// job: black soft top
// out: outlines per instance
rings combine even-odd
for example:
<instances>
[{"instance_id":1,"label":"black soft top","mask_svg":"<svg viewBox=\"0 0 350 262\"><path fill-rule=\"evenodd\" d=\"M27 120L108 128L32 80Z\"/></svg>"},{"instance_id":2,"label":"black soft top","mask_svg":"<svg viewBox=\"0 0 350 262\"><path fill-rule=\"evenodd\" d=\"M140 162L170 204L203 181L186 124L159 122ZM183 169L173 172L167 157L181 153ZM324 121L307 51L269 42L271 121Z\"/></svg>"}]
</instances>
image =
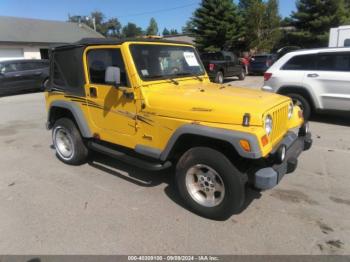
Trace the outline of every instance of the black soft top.
<instances>
[{"instance_id":1,"label":"black soft top","mask_svg":"<svg viewBox=\"0 0 350 262\"><path fill-rule=\"evenodd\" d=\"M70 44L60 45L51 47L54 50L62 49L79 48L94 45L118 45L122 44L126 42L141 42L160 43L165 43L178 44L191 45L190 43L179 41L168 40L164 39L144 38L126 38L122 39L104 38L83 38L77 42Z\"/></svg>"},{"instance_id":2,"label":"black soft top","mask_svg":"<svg viewBox=\"0 0 350 262\"><path fill-rule=\"evenodd\" d=\"M86 47L93 45L119 45L126 42L139 42L162 43L184 44L189 46L189 43L184 42L159 39L145 39L141 38L133 39L129 38L123 39L88 38L87 38L84 38L75 43L56 46L52 46L50 50L50 86L48 91L60 91L70 95L79 96L85 96L85 92L84 87L85 83L85 79L83 63L83 54Z\"/></svg>"}]
</instances>

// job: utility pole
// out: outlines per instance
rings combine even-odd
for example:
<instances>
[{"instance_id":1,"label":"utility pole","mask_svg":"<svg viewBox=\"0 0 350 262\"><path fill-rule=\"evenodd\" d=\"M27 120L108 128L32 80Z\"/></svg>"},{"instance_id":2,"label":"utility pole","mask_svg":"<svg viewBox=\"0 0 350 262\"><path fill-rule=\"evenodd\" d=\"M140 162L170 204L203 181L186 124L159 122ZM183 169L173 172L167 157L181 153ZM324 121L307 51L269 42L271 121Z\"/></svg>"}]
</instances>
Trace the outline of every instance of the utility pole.
<instances>
[{"instance_id":1,"label":"utility pole","mask_svg":"<svg viewBox=\"0 0 350 262\"><path fill-rule=\"evenodd\" d=\"M95 31L96 31L96 21L95 17L92 17L93 26Z\"/></svg>"}]
</instances>

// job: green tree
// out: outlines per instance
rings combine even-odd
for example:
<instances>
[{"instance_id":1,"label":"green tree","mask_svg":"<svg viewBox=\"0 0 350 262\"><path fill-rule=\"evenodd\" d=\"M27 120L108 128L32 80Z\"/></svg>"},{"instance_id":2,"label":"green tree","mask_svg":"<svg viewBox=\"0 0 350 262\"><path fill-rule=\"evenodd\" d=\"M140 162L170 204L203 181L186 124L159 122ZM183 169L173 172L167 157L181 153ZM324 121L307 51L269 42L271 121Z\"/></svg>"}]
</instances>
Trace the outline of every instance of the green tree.
<instances>
[{"instance_id":1,"label":"green tree","mask_svg":"<svg viewBox=\"0 0 350 262\"><path fill-rule=\"evenodd\" d=\"M166 28L165 27L162 33L163 36L170 35L170 31Z\"/></svg>"},{"instance_id":2,"label":"green tree","mask_svg":"<svg viewBox=\"0 0 350 262\"><path fill-rule=\"evenodd\" d=\"M120 37L121 24L117 18L111 18L107 21L105 20L105 16L102 12L98 11L94 11L88 16L75 15L73 16L68 15L68 21L71 22L78 23L82 23L92 28L93 30L96 26L96 31L107 37Z\"/></svg>"},{"instance_id":3,"label":"green tree","mask_svg":"<svg viewBox=\"0 0 350 262\"><path fill-rule=\"evenodd\" d=\"M240 0L238 6L238 7L241 12L245 12L253 3L254 5L255 0Z\"/></svg>"},{"instance_id":4,"label":"green tree","mask_svg":"<svg viewBox=\"0 0 350 262\"><path fill-rule=\"evenodd\" d=\"M192 19L190 19L186 22L185 26L182 27L182 33L185 34L192 34L195 28L195 27L194 23Z\"/></svg>"},{"instance_id":5,"label":"green tree","mask_svg":"<svg viewBox=\"0 0 350 262\"><path fill-rule=\"evenodd\" d=\"M123 36L129 38L134 37L138 37L143 35L143 33L142 28L138 27L136 24L132 23L129 22L127 25L122 28L122 32Z\"/></svg>"},{"instance_id":6,"label":"green tree","mask_svg":"<svg viewBox=\"0 0 350 262\"><path fill-rule=\"evenodd\" d=\"M239 9L243 19L242 27L243 35L241 39L241 49L252 49L258 51L269 51L273 49L275 45L279 42L281 35L280 27L281 19L279 15L279 9L278 0L270 0L266 1L260 0L241 0L239 3Z\"/></svg>"},{"instance_id":7,"label":"green tree","mask_svg":"<svg viewBox=\"0 0 350 262\"><path fill-rule=\"evenodd\" d=\"M328 45L329 32L330 28L337 27L346 23L349 21L349 14L345 7L349 4L349 1L339 0L297 0L297 11L292 13L292 24L296 27L296 32L291 32L288 36L292 44L296 44L305 47L324 47Z\"/></svg>"},{"instance_id":8,"label":"green tree","mask_svg":"<svg viewBox=\"0 0 350 262\"><path fill-rule=\"evenodd\" d=\"M155 19L152 17L150 20L149 26L148 27L146 31L146 34L149 35L158 35L158 25Z\"/></svg>"},{"instance_id":9,"label":"green tree","mask_svg":"<svg viewBox=\"0 0 350 262\"><path fill-rule=\"evenodd\" d=\"M281 22L281 18L279 14L279 4L278 0L268 0L266 3L266 7L264 17L264 31L262 45L261 47L267 51L269 51L273 49L278 43L281 37L281 28L280 30Z\"/></svg>"},{"instance_id":10,"label":"green tree","mask_svg":"<svg viewBox=\"0 0 350 262\"><path fill-rule=\"evenodd\" d=\"M247 8L244 13L244 32L245 46L249 49L262 50L260 49L265 48L264 43L264 32L266 24L264 20L265 17L266 7L265 3L261 0L250 1L249 5L247 5Z\"/></svg>"},{"instance_id":11,"label":"green tree","mask_svg":"<svg viewBox=\"0 0 350 262\"><path fill-rule=\"evenodd\" d=\"M177 35L178 33L177 29L171 29L170 31L170 35Z\"/></svg>"},{"instance_id":12,"label":"green tree","mask_svg":"<svg viewBox=\"0 0 350 262\"><path fill-rule=\"evenodd\" d=\"M107 31L107 36L120 38L121 36L121 24L117 18L112 18L107 21L105 27L106 25Z\"/></svg>"},{"instance_id":13,"label":"green tree","mask_svg":"<svg viewBox=\"0 0 350 262\"><path fill-rule=\"evenodd\" d=\"M221 49L234 48L237 44L237 40L241 37L239 28L240 22L240 18L237 7L232 0L202 0L199 8L195 11L192 19L193 23L193 31L195 38L195 42L200 50L209 51L216 51Z\"/></svg>"}]
</instances>

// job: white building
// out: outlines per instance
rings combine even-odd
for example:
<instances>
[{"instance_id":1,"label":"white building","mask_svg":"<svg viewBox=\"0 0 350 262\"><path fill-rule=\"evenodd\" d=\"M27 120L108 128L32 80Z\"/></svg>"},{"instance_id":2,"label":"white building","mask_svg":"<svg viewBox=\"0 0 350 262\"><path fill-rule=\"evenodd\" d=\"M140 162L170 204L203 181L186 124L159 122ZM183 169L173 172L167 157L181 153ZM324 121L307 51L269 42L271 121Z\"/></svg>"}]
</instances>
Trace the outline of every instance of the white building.
<instances>
[{"instance_id":1,"label":"white building","mask_svg":"<svg viewBox=\"0 0 350 262\"><path fill-rule=\"evenodd\" d=\"M82 38L103 38L103 36L84 24L80 24L67 22L22 18L8 17L0 16L0 60L21 59L48 59L48 49L50 45L76 42Z\"/></svg>"},{"instance_id":2,"label":"white building","mask_svg":"<svg viewBox=\"0 0 350 262\"><path fill-rule=\"evenodd\" d=\"M329 47L350 47L350 26L348 25L346 26L342 26L335 28L331 28L330 30L329 43Z\"/></svg>"}]
</instances>

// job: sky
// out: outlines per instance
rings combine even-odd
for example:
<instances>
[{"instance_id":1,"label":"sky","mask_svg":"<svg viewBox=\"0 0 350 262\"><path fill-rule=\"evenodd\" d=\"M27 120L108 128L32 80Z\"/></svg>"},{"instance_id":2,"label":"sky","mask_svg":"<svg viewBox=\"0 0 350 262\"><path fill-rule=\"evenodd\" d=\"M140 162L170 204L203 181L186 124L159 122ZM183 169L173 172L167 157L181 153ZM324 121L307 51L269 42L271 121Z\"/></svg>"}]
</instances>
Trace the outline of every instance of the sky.
<instances>
[{"instance_id":1,"label":"sky","mask_svg":"<svg viewBox=\"0 0 350 262\"><path fill-rule=\"evenodd\" d=\"M194 10L198 7L200 0L175 0L171 1L165 0L0 0L0 16L10 16L42 19L53 20L66 21L69 15L87 15L96 10L103 12L106 16L106 18L117 17L123 25L132 22L145 29L148 25L151 17L155 18L158 24L159 29L162 33L164 27L170 29L174 28L181 32L181 28L190 17ZM280 0L280 13L282 17L289 16L292 11L295 10L295 0Z\"/></svg>"}]
</instances>

